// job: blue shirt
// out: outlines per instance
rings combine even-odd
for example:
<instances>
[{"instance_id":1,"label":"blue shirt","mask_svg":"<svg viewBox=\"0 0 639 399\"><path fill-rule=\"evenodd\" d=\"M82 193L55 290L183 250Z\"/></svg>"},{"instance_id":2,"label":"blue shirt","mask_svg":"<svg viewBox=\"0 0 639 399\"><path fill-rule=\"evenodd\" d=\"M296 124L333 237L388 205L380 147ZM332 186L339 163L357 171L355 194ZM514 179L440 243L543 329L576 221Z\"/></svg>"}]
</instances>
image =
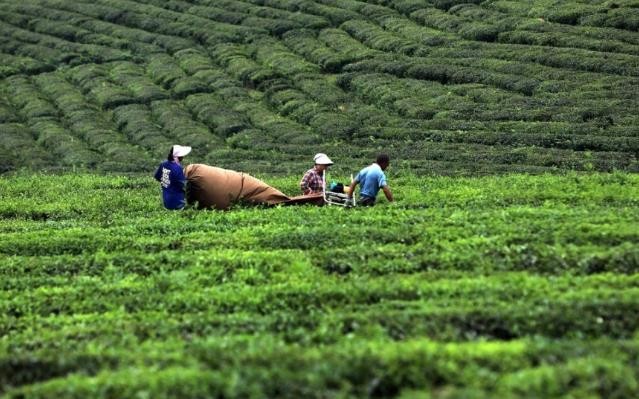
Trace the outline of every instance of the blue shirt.
<instances>
[{"instance_id":1,"label":"blue shirt","mask_svg":"<svg viewBox=\"0 0 639 399\"><path fill-rule=\"evenodd\" d=\"M375 199L381 187L382 188L387 185L386 177L380 166L376 163L374 163L369 166L361 170L354 179L359 184L361 184L360 192L360 196L371 198Z\"/></svg>"},{"instance_id":2,"label":"blue shirt","mask_svg":"<svg viewBox=\"0 0 639 399\"><path fill-rule=\"evenodd\" d=\"M166 209L182 209L185 205L185 190L186 180L182 168L178 162L172 162L167 160L161 163L154 176L156 180L160 181L163 193L163 202Z\"/></svg>"}]
</instances>

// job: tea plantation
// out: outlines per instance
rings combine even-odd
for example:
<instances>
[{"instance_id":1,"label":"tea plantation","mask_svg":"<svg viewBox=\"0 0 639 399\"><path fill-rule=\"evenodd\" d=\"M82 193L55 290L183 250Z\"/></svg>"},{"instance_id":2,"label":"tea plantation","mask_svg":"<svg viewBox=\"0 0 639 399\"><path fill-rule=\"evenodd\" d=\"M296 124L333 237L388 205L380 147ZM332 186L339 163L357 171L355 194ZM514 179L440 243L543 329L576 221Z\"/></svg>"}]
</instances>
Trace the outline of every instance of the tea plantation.
<instances>
[{"instance_id":1,"label":"tea plantation","mask_svg":"<svg viewBox=\"0 0 639 399\"><path fill-rule=\"evenodd\" d=\"M427 398L638 398L639 386L639 3L635 0L90 0L0 0L0 398L349 398L372 397ZM173 143L194 146L186 160L249 172L291 195L299 194L298 182L317 152L326 152L335 162L330 177L344 182L383 150L392 157L388 177L397 201L369 207L236 207L226 212L164 209L152 174Z\"/></svg>"},{"instance_id":2,"label":"tea plantation","mask_svg":"<svg viewBox=\"0 0 639 399\"><path fill-rule=\"evenodd\" d=\"M161 208L156 184L147 177L18 175L0 180L0 384L7 398L64 398L351 397L519 398L524 397L633 398L639 394L639 205L639 176L619 172L611 174L522 176L518 175L475 178L392 176L398 202L381 203L374 208L311 207L237 208L227 212L189 210L171 213ZM270 182L290 193L296 189L297 179L271 178Z\"/></svg>"},{"instance_id":3,"label":"tea plantation","mask_svg":"<svg viewBox=\"0 0 639 399\"><path fill-rule=\"evenodd\" d=\"M202 162L264 173L298 173L320 149L343 162L365 163L381 148L416 173L469 174L522 171L536 173L559 170L638 171L639 77L639 3L635 0L508 1L450 0L169 0L0 0L0 133L0 169L34 168L52 170L80 168L116 172L149 170L174 142L192 145Z\"/></svg>"}]
</instances>

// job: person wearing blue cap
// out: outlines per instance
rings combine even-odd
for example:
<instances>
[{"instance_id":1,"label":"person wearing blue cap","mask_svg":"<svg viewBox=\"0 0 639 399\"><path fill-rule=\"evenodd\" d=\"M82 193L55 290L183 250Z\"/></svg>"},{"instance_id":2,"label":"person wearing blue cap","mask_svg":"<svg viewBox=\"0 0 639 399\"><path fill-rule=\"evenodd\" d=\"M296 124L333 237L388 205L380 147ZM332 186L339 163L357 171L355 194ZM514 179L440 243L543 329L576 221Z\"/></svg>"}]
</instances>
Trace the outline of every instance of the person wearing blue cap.
<instances>
[{"instance_id":1,"label":"person wearing blue cap","mask_svg":"<svg viewBox=\"0 0 639 399\"><path fill-rule=\"evenodd\" d=\"M154 178L159 181L162 189L163 203L166 209L176 210L183 209L186 204L185 192L186 180L182 167L180 163L184 157L192 151L190 146L173 145L168 154L167 159L161 163L155 173Z\"/></svg>"}]
</instances>

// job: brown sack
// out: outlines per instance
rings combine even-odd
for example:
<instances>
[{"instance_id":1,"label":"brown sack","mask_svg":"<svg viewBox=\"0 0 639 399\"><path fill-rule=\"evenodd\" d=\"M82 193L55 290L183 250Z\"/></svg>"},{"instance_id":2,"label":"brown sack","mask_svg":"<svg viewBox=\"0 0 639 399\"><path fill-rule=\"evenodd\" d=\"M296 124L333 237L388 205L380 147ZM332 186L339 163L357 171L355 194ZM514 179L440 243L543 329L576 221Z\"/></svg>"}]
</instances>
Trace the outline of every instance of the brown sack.
<instances>
[{"instance_id":1,"label":"brown sack","mask_svg":"<svg viewBox=\"0 0 639 399\"><path fill-rule=\"evenodd\" d=\"M187 200L189 204L198 201L198 208L213 208L223 210L227 209L235 202L244 201L256 204L264 204L273 205L288 201L289 197L260 180L244 173L201 164L191 164L186 167L185 174L187 181Z\"/></svg>"},{"instance_id":2,"label":"brown sack","mask_svg":"<svg viewBox=\"0 0 639 399\"><path fill-rule=\"evenodd\" d=\"M285 202L290 198L278 190L258 179L246 174L242 174L243 178L243 184L241 194L241 200L259 204L264 204L273 205Z\"/></svg>"}]
</instances>

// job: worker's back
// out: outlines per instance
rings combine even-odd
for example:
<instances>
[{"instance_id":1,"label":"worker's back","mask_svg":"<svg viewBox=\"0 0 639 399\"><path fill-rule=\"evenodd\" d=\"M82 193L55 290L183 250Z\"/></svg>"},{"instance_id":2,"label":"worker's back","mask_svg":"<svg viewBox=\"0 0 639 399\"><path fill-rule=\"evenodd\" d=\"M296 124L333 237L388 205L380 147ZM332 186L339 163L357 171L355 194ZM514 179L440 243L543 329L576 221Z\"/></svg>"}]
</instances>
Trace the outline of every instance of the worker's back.
<instances>
[{"instance_id":1,"label":"worker's back","mask_svg":"<svg viewBox=\"0 0 639 399\"><path fill-rule=\"evenodd\" d=\"M359 172L354 180L360 183L360 196L375 199L380 189L387 184L385 175L382 169L377 163L373 163Z\"/></svg>"}]
</instances>

